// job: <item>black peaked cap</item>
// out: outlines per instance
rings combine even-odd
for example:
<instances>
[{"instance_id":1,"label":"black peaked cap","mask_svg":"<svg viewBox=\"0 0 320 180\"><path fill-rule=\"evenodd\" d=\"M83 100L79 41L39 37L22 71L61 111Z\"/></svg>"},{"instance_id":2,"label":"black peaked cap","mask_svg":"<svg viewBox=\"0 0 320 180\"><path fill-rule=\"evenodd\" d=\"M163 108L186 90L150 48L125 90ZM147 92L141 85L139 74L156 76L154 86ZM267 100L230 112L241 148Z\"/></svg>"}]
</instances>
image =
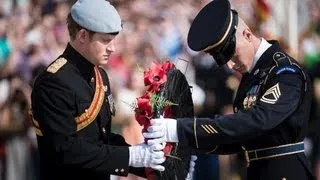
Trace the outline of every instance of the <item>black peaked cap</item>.
<instances>
[{"instance_id":1,"label":"black peaked cap","mask_svg":"<svg viewBox=\"0 0 320 180\"><path fill-rule=\"evenodd\" d=\"M232 25L235 23L231 22L232 19L230 2L227 0L213 0L204 7L201 10L195 18L192 23L188 35L188 45L192 50L197 51L202 51L207 49L208 47L213 46L209 49L216 47L223 43L223 40L227 38L231 33L234 27Z\"/></svg>"}]
</instances>

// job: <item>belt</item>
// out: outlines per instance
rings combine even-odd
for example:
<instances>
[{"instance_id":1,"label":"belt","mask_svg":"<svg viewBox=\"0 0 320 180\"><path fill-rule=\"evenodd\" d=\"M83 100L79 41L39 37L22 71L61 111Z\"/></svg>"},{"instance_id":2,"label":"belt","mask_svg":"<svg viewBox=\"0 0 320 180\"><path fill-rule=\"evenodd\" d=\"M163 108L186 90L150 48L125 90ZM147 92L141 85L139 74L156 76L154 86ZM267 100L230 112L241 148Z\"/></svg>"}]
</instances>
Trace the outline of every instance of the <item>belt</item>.
<instances>
[{"instance_id":1,"label":"belt","mask_svg":"<svg viewBox=\"0 0 320 180\"><path fill-rule=\"evenodd\" d=\"M249 163L252 161L260 160L264 159L268 159L282 156L300 153L304 152L304 143L302 142L298 142L300 143L289 144L277 146L266 148L253 150L245 151L246 160L247 162L247 166L249 166Z\"/></svg>"}]
</instances>

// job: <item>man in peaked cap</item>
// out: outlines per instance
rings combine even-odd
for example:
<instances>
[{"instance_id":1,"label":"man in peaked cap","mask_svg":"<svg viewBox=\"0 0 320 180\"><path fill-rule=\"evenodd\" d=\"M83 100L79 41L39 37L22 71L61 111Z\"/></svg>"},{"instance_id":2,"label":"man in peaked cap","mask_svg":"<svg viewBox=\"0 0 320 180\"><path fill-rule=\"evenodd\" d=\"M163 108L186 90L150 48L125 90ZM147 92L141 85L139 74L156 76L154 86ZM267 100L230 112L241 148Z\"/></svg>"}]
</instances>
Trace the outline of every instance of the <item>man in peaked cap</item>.
<instances>
[{"instance_id":1,"label":"man in peaked cap","mask_svg":"<svg viewBox=\"0 0 320 180\"><path fill-rule=\"evenodd\" d=\"M190 28L188 35L188 44L191 49L195 51L203 51L208 53L213 56L216 61L218 65L222 65L229 61L233 55L235 50L235 45L236 41L235 36L236 29L238 25L238 16L236 11L230 9L230 3L226 0L214 0L202 9L196 17L193 22Z\"/></svg>"},{"instance_id":2,"label":"man in peaked cap","mask_svg":"<svg viewBox=\"0 0 320 180\"><path fill-rule=\"evenodd\" d=\"M41 179L46 180L68 179L85 180L106 180L110 178L110 174L125 176L130 172L144 177L144 169L138 167L149 167L163 172L164 166L158 165L165 161L164 153L162 152L163 146L159 143L147 145L143 144L129 146L122 136L111 133L111 119L115 112L108 76L99 66L107 63L110 55L115 49L114 44L115 37L122 29L121 20L117 11L107 0L78 0L72 7L67 20L70 40L64 52L36 78L31 96L32 102L31 114L33 118L33 123L37 138L40 157Z\"/></svg>"},{"instance_id":3,"label":"man in peaked cap","mask_svg":"<svg viewBox=\"0 0 320 180\"><path fill-rule=\"evenodd\" d=\"M236 11L230 9L230 3L226 0L214 0L207 4L198 14L191 25L188 37L188 43L191 49L198 51L203 51L210 54L219 65L227 64L233 70L243 74L234 103L234 114L212 118L153 119L147 133L143 133L145 138L153 138L149 142L163 141L170 142L178 142L194 148L201 152L222 154L241 153L245 155L247 163L247 180L269 180L282 179L307 180L314 179L307 159L304 153L304 145L303 141L308 129L312 92L310 80L297 61L288 55L275 40L267 41L263 38L255 36L243 20L238 16Z\"/></svg>"}]
</instances>

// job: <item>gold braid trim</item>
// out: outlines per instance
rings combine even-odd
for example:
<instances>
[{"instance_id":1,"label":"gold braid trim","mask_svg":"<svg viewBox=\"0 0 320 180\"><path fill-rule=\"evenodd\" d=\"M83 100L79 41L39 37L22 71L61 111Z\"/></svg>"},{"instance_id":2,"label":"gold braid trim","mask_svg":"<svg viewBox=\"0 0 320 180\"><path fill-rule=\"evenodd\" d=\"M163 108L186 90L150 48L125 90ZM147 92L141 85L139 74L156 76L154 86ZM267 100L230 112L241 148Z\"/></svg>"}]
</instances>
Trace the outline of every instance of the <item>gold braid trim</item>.
<instances>
[{"instance_id":1,"label":"gold braid trim","mask_svg":"<svg viewBox=\"0 0 320 180\"><path fill-rule=\"evenodd\" d=\"M78 131L84 128L94 121L97 116L99 113L102 106L105 94L102 77L97 66L94 68L96 80L97 79L95 88L95 92L92 103L91 103L89 108L85 110L85 112L79 116L75 118L75 120L77 124L77 131Z\"/></svg>"},{"instance_id":2,"label":"gold braid trim","mask_svg":"<svg viewBox=\"0 0 320 180\"><path fill-rule=\"evenodd\" d=\"M32 120L33 128L36 134L36 135L41 136L43 136L43 134L40 128L38 121L36 121L33 117L32 111L30 108L29 113L29 114Z\"/></svg>"}]
</instances>

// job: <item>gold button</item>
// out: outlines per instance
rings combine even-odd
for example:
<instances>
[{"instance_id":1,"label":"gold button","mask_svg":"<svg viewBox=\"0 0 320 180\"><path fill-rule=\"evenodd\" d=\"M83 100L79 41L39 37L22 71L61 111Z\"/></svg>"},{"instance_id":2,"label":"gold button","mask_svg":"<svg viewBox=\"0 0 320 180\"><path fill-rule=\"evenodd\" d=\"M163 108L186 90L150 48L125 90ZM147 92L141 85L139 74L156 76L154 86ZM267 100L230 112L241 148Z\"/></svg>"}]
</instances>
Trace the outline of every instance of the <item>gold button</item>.
<instances>
[{"instance_id":1,"label":"gold button","mask_svg":"<svg viewBox=\"0 0 320 180\"><path fill-rule=\"evenodd\" d=\"M115 169L115 172L119 172L119 169Z\"/></svg>"},{"instance_id":2,"label":"gold button","mask_svg":"<svg viewBox=\"0 0 320 180\"><path fill-rule=\"evenodd\" d=\"M89 113L88 109L85 109L85 115L88 119L89 117Z\"/></svg>"},{"instance_id":3,"label":"gold button","mask_svg":"<svg viewBox=\"0 0 320 180\"><path fill-rule=\"evenodd\" d=\"M124 171L124 169L119 170L123 173Z\"/></svg>"},{"instance_id":4,"label":"gold button","mask_svg":"<svg viewBox=\"0 0 320 180\"><path fill-rule=\"evenodd\" d=\"M91 79L92 84L95 80L95 78L93 76Z\"/></svg>"}]
</instances>

